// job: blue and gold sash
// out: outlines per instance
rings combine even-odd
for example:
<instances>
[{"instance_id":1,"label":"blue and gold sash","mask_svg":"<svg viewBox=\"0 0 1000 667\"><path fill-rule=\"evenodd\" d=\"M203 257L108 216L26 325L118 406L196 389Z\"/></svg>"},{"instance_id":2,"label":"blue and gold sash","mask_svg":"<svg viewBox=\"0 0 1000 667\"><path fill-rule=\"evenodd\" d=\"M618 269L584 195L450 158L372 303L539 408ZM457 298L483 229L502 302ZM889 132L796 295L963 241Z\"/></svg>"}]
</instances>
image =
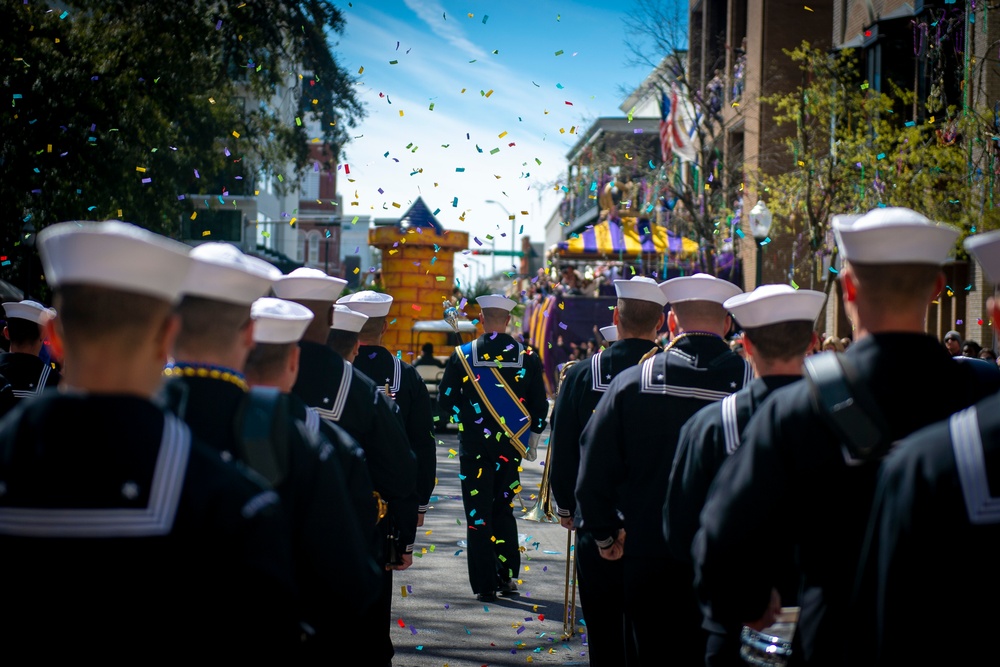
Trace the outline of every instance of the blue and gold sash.
<instances>
[{"instance_id":1,"label":"blue and gold sash","mask_svg":"<svg viewBox=\"0 0 1000 667\"><path fill-rule=\"evenodd\" d=\"M473 341L455 348L469 380L475 388L482 402L489 413L509 437L512 444L522 457L526 455L527 447L519 438L529 431L531 419L529 413L495 367L488 368L493 375L477 378L470 365L468 359L473 353Z\"/></svg>"}]
</instances>

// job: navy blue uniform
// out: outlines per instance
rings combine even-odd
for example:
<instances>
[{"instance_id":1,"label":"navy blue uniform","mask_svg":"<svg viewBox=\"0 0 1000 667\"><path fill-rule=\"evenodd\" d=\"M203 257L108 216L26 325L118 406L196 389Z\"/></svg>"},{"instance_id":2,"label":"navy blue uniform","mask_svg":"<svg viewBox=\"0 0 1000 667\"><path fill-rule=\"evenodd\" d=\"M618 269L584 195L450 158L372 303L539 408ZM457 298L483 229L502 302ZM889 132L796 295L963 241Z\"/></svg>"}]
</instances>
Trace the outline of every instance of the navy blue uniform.
<instances>
[{"instance_id":1,"label":"navy blue uniform","mask_svg":"<svg viewBox=\"0 0 1000 667\"><path fill-rule=\"evenodd\" d=\"M15 408L0 426L0 548L6 570L0 638L9 656L67 663L89 654L122 663L155 650L158 657L185 660L195 653L251 660L262 655L297 655L301 617L293 576L289 523L277 496L222 460L217 451L192 438L188 427L147 400L128 395L85 395L48 392Z\"/></svg>"},{"instance_id":2,"label":"navy blue uniform","mask_svg":"<svg viewBox=\"0 0 1000 667\"><path fill-rule=\"evenodd\" d=\"M364 451L353 437L335 423L324 419L312 408L308 406L293 394L287 394L293 417L303 423L306 429L316 437L324 439L332 446L342 469L351 505L363 531L371 540L373 557L381 559L383 545L377 534L376 528L379 518L378 504L374 495L374 487L368 469Z\"/></svg>"},{"instance_id":3,"label":"navy blue uniform","mask_svg":"<svg viewBox=\"0 0 1000 667\"><path fill-rule=\"evenodd\" d=\"M293 556L306 619L316 631L315 650L328 652L341 625L357 613L345 605L348 600L362 608L374 604L380 572L368 549L357 548L366 542L361 526L352 512L345 511L351 504L337 457L329 451L329 444L310 435L303 425L289 414L285 425L288 447L287 475L275 487L292 525ZM182 376L169 378L161 394L165 405L186 422L194 433L230 460L241 461L242 445L238 438L239 415L246 393L237 385L220 379Z\"/></svg>"},{"instance_id":4,"label":"navy blue uniform","mask_svg":"<svg viewBox=\"0 0 1000 667\"><path fill-rule=\"evenodd\" d=\"M854 600L854 613L864 621L852 627L865 638L864 650L851 652L857 665L980 664L996 653L995 633L999 617L993 602L1000 597L1000 572L996 562L1000 540L1000 395L993 395L943 421L920 430L901 441L885 459L879 473L867 544L862 556L861 586Z\"/></svg>"},{"instance_id":5,"label":"navy blue uniform","mask_svg":"<svg viewBox=\"0 0 1000 667\"><path fill-rule=\"evenodd\" d=\"M791 657L794 664L829 665L842 663L853 621L847 610L880 462L853 459L800 383L773 392L751 419L743 435L743 445L722 465L701 516L701 526L695 540L696 586L718 621L732 626L761 618L782 575L779 571L794 549L801 573L798 600L801 609ZM915 333L869 334L853 344L845 354L855 368L857 385L866 386L894 441L939 420L997 390L996 382L988 382L967 364L955 363L934 337Z\"/></svg>"},{"instance_id":6,"label":"navy blue uniform","mask_svg":"<svg viewBox=\"0 0 1000 667\"><path fill-rule=\"evenodd\" d=\"M520 487L519 477L520 455L499 424L483 405L473 383L492 374L490 369L495 367L530 415L530 433L541 433L546 428L548 405L541 362L537 355L506 333L488 333L475 339L468 362L477 377L468 377L456 350L448 360L439 388L439 403L445 411L456 416L461 428L459 436L461 481L467 526L467 550L470 584L475 594L490 594L499 589L504 581L517 578L520 567L516 520L512 510L514 495ZM522 445L530 435L526 432L522 437Z\"/></svg>"},{"instance_id":7,"label":"navy blue uniform","mask_svg":"<svg viewBox=\"0 0 1000 667\"><path fill-rule=\"evenodd\" d=\"M802 379L800 375L759 377L741 390L699 410L681 429L663 510L663 531L671 555L679 561L692 563L691 547L699 525L699 516L708 494L710 486L723 462L740 446L742 433L753 414L772 391ZM745 663L739 654L741 626L724 626L711 618L709 609L703 608L703 628L709 633L705 663L710 667L744 667ZM791 603L794 595L782 595L786 605Z\"/></svg>"},{"instance_id":8,"label":"navy blue uniform","mask_svg":"<svg viewBox=\"0 0 1000 667\"><path fill-rule=\"evenodd\" d=\"M0 356L0 373L10 384L15 400L11 405L15 405L23 399L33 397L38 395L47 388L57 386L61 378L60 373L36 355L25 353L2 352ZM0 403L0 416L5 413L3 409L3 403Z\"/></svg>"},{"instance_id":9,"label":"navy blue uniform","mask_svg":"<svg viewBox=\"0 0 1000 667\"><path fill-rule=\"evenodd\" d=\"M398 407L410 446L417 460L417 490L418 512L426 513L436 481L436 452L432 406L425 382L413 366L395 357L385 347L361 345L353 366L366 375L383 391L388 387L389 395Z\"/></svg>"},{"instance_id":10,"label":"navy blue uniform","mask_svg":"<svg viewBox=\"0 0 1000 667\"><path fill-rule=\"evenodd\" d=\"M626 535L623 560L625 583L625 605L635 637L640 665L662 662L662 644L666 640L679 664L694 664L703 660L705 647L701 625L702 619L692 585L691 563L671 558L662 532L662 511L680 429L697 410L742 388L752 377L751 367L719 336L706 333L686 333L678 336L665 351L615 377L583 432L582 443L584 453L576 493L581 530L590 531L599 545L610 544L620 527L619 509L624 516ZM662 607L663 613L650 615L646 611L651 590L670 602Z\"/></svg>"},{"instance_id":11,"label":"navy blue uniform","mask_svg":"<svg viewBox=\"0 0 1000 667\"><path fill-rule=\"evenodd\" d=\"M553 413L547 464L552 495L557 504L559 517L577 517L575 490L582 453L581 436L599 401L617 375L628 368L634 367L644 356L659 350L652 341L635 338L618 340L613 346L577 363L567 371L559 389ZM625 623L623 562L603 559L589 531L578 530L575 555L581 604L584 608L591 665L620 665L635 652L631 629L626 630Z\"/></svg>"},{"instance_id":12,"label":"navy blue uniform","mask_svg":"<svg viewBox=\"0 0 1000 667\"><path fill-rule=\"evenodd\" d=\"M373 487L388 504L388 516L378 523L378 539L383 546L381 563L385 563L385 545L390 538L397 539L407 552L412 552L415 540L418 509L417 490L417 461L406 435L398 406L389 400L373 381L327 346L307 341L300 341L300 370L292 392L322 417L337 424L356 440L364 452ZM359 640L373 647L375 664L389 663L394 653L389 633L391 616L392 587L392 570L383 570L381 583L376 587L378 598L364 615L364 630Z\"/></svg>"}]
</instances>

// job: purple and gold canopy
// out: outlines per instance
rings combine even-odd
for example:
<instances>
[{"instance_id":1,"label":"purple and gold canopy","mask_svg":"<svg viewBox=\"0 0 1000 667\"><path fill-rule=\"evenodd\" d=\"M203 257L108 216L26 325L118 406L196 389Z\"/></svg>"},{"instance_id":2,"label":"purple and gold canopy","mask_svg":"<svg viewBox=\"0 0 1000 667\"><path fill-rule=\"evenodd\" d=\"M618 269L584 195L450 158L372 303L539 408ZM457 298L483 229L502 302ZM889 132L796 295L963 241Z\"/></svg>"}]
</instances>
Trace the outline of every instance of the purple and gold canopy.
<instances>
[{"instance_id":1,"label":"purple and gold canopy","mask_svg":"<svg viewBox=\"0 0 1000 667\"><path fill-rule=\"evenodd\" d=\"M567 241L558 244L554 251L557 256L563 258L634 258L642 255L670 253L680 260L694 256L698 250L698 243L674 234L665 228L645 219L626 218L620 222L614 221L603 221L571 236Z\"/></svg>"}]
</instances>

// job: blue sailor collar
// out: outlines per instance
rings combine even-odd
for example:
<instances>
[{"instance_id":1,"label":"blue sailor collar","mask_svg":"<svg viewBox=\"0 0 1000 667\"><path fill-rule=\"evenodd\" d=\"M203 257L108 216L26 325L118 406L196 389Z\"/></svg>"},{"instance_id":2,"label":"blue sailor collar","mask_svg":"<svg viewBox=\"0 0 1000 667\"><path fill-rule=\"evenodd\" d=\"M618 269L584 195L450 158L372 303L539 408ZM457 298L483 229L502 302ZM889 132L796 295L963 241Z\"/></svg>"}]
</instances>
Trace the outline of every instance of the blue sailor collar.
<instances>
[{"instance_id":1,"label":"blue sailor collar","mask_svg":"<svg viewBox=\"0 0 1000 667\"><path fill-rule=\"evenodd\" d=\"M987 525L1000 523L1000 498L991 494L986 473L987 468L978 417L977 407L974 405L953 415L949 420L949 428L957 471L969 520L973 525Z\"/></svg>"}]
</instances>

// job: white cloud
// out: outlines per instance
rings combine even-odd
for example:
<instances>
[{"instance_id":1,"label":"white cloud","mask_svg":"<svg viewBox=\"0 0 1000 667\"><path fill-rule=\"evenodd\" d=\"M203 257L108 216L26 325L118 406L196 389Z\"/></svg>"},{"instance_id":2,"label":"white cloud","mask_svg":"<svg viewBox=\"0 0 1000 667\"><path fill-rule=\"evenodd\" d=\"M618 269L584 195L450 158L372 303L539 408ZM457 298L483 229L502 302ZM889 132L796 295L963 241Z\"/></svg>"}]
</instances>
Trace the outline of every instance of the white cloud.
<instances>
[{"instance_id":1,"label":"white cloud","mask_svg":"<svg viewBox=\"0 0 1000 667\"><path fill-rule=\"evenodd\" d=\"M443 39L453 47L461 51L469 57L474 58L484 57L486 53L467 39L455 21L448 22L446 18L446 9L438 2L424 2L420 0L404 0L407 7L414 11L417 15L435 34Z\"/></svg>"},{"instance_id":2,"label":"white cloud","mask_svg":"<svg viewBox=\"0 0 1000 667\"><path fill-rule=\"evenodd\" d=\"M355 215L396 218L420 195L446 228L465 231L482 239L493 234L499 249L510 249L510 223L501 207L486 202L494 199L514 215L518 249L521 230L535 242L544 241L544 227L562 199L562 194L542 185L560 183L566 173L566 154L601 109L614 109L620 101L613 90L621 38L605 11L561 1L557 10L546 0L541 0L515 14L497 7L487 25L486 15L446 14L446 5L437 0L403 0L351 13L341 43L337 44L338 58L349 72L361 73L358 94L367 105L368 116L352 134L356 136L344 149L350 175L340 172L337 182L348 221ZM497 258L497 270L509 267L509 258Z\"/></svg>"}]
</instances>

